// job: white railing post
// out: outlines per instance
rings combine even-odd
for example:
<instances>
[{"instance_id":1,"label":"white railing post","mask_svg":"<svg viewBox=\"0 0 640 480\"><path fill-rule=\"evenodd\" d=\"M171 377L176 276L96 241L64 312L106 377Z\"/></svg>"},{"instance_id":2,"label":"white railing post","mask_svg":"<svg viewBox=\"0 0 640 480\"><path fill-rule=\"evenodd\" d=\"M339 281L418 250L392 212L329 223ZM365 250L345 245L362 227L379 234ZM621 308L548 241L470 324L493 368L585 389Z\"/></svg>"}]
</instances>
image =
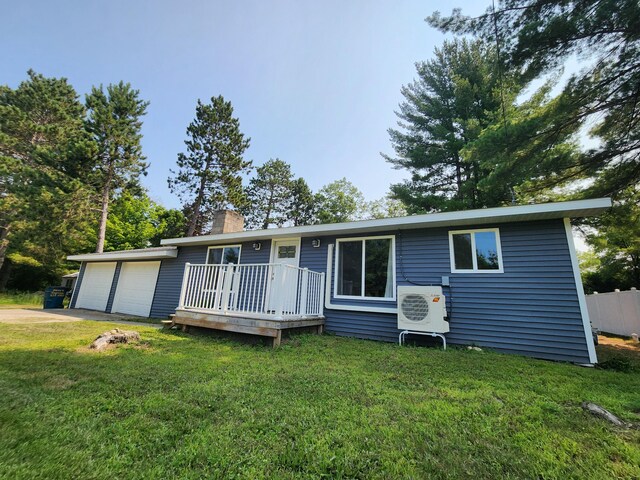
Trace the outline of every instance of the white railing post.
<instances>
[{"instance_id":1,"label":"white railing post","mask_svg":"<svg viewBox=\"0 0 640 480\"><path fill-rule=\"evenodd\" d=\"M226 313L229 309L229 303L233 276L234 268L234 264L229 262L224 270L224 280L222 298L222 304L221 306L224 313Z\"/></svg>"},{"instance_id":2,"label":"white railing post","mask_svg":"<svg viewBox=\"0 0 640 480\"><path fill-rule=\"evenodd\" d=\"M320 274L320 281L318 289L318 294L319 298L318 305L319 305L318 314L319 316L323 316L324 300L325 277L325 276L324 272Z\"/></svg>"},{"instance_id":3,"label":"white railing post","mask_svg":"<svg viewBox=\"0 0 640 480\"><path fill-rule=\"evenodd\" d=\"M300 315L305 316L307 315L307 304L309 281L309 271L307 267L302 270L301 285L301 290L300 295L301 293L300 304Z\"/></svg>"},{"instance_id":4,"label":"white railing post","mask_svg":"<svg viewBox=\"0 0 640 480\"><path fill-rule=\"evenodd\" d=\"M191 264L187 262L185 265L182 282L180 297L178 307L180 309L184 308L185 300L185 296L187 291L187 287L188 279L190 271Z\"/></svg>"},{"instance_id":5,"label":"white railing post","mask_svg":"<svg viewBox=\"0 0 640 480\"><path fill-rule=\"evenodd\" d=\"M275 264L275 282L278 286L276 295L277 295L276 301L277 299L275 314L275 319L283 319L284 304L285 298L286 274L286 270L282 264Z\"/></svg>"}]
</instances>

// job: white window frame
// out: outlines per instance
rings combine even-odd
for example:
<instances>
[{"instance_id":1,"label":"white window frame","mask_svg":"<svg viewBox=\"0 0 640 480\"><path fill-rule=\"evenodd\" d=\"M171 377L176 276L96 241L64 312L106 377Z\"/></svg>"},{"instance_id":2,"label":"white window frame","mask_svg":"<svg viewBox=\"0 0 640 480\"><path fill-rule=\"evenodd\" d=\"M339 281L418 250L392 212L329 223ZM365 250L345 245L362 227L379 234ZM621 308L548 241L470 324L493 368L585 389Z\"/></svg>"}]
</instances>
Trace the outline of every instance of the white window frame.
<instances>
[{"instance_id":1,"label":"white window frame","mask_svg":"<svg viewBox=\"0 0 640 480\"><path fill-rule=\"evenodd\" d=\"M472 273L489 274L504 273L500 235L499 228L487 228L485 229L474 229L449 231L449 238L450 260L451 273ZM478 269L475 236L476 231L477 233L488 232L495 232L498 260L499 269ZM471 234L471 244L473 269L456 269L455 264L455 254L453 240L453 234Z\"/></svg>"},{"instance_id":2,"label":"white window frame","mask_svg":"<svg viewBox=\"0 0 640 480\"><path fill-rule=\"evenodd\" d=\"M383 236L376 236L356 237L336 239L335 267L334 280L334 293L333 297L337 299L347 299L373 301L381 301L396 302L396 258L395 235L385 235ZM364 295L365 287L365 269L366 247L365 240L377 240L380 239L391 239L392 260L393 264L392 273L393 297L372 297ZM362 258L362 269L361 273L362 289L362 293L360 296L350 295L341 295L337 294L338 279L339 271L339 266L338 262L340 253L340 243L355 241L363 241Z\"/></svg>"},{"instance_id":3,"label":"white window frame","mask_svg":"<svg viewBox=\"0 0 640 480\"><path fill-rule=\"evenodd\" d=\"M238 255L238 264L240 264L240 262L242 251L242 245L240 244L233 244L231 245L219 245L209 246L207 250L206 263L207 264L209 264L208 259L209 261L210 251L213 249L223 249L223 259L224 257L224 248L231 248L238 247L239 250ZM220 264L210 264L213 265L222 265Z\"/></svg>"}]
</instances>

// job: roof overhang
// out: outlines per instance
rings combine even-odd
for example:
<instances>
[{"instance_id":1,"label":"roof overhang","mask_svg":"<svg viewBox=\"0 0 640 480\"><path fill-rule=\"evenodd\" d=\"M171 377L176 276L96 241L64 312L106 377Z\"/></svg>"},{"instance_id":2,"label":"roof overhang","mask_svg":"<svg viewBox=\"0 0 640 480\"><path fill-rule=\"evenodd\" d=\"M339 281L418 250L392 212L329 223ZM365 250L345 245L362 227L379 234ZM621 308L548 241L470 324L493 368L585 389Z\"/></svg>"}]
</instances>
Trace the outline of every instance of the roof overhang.
<instances>
[{"instance_id":1,"label":"roof overhang","mask_svg":"<svg viewBox=\"0 0 640 480\"><path fill-rule=\"evenodd\" d=\"M111 252L71 255L67 257L68 260L84 262L124 261L125 260L154 260L174 258L177 257L177 247L173 246L166 246L157 248L139 249Z\"/></svg>"},{"instance_id":2,"label":"roof overhang","mask_svg":"<svg viewBox=\"0 0 640 480\"><path fill-rule=\"evenodd\" d=\"M449 226L477 225L565 218L574 218L594 216L610 208L612 204L610 198L595 199L527 205L502 207L428 214L340 223L316 225L249 231L212 235L167 239L161 240L161 245L187 246L194 245L210 245L221 244L233 241L252 241L278 238L332 235L358 234L375 232Z\"/></svg>"}]
</instances>

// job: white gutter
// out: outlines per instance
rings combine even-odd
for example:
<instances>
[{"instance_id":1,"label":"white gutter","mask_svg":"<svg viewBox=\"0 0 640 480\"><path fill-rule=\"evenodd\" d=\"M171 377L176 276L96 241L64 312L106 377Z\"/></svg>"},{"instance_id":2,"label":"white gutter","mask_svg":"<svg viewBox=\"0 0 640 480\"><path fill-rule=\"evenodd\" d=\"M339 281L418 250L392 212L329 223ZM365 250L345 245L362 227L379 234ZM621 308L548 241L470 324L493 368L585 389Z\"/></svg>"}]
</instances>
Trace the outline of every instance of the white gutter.
<instances>
[{"instance_id":1,"label":"white gutter","mask_svg":"<svg viewBox=\"0 0 640 480\"><path fill-rule=\"evenodd\" d=\"M178 252L177 247L169 246L171 247L133 250L128 251L110 252L72 255L67 257L68 260L84 262L115 261L122 260L154 260L161 259L176 258Z\"/></svg>"},{"instance_id":2,"label":"white gutter","mask_svg":"<svg viewBox=\"0 0 640 480\"><path fill-rule=\"evenodd\" d=\"M524 205L438 213L330 224L303 226L238 232L194 237L175 238L161 240L161 245L210 245L214 243L220 244L232 241L252 241L286 237L315 236L338 234L347 234L420 228L429 228L445 226L476 225L535 220L571 218L593 216L611 207L611 199L607 198L530 205Z\"/></svg>"},{"instance_id":3,"label":"white gutter","mask_svg":"<svg viewBox=\"0 0 640 480\"><path fill-rule=\"evenodd\" d=\"M334 244L328 244L327 261L327 271L325 283L325 308L335 310L352 311L378 313L397 314L397 308L391 308L368 306L360 306L336 304L331 304L331 289L332 267L332 263Z\"/></svg>"}]
</instances>

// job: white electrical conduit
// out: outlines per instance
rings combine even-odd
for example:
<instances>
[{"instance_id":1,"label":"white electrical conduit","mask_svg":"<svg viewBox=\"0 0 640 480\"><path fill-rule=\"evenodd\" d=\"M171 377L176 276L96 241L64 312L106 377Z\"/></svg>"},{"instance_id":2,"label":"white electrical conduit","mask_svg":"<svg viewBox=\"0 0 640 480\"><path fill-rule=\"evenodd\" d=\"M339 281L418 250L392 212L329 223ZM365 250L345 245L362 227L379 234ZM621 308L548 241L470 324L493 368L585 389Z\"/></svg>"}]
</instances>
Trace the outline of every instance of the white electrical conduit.
<instances>
[{"instance_id":1,"label":"white electrical conduit","mask_svg":"<svg viewBox=\"0 0 640 480\"><path fill-rule=\"evenodd\" d=\"M334 244L328 244L327 260L325 294L325 309L352 311L378 313L397 314L397 308L390 308L360 305L357 306L353 305L331 304L331 297L332 267L332 260L333 256Z\"/></svg>"}]
</instances>

